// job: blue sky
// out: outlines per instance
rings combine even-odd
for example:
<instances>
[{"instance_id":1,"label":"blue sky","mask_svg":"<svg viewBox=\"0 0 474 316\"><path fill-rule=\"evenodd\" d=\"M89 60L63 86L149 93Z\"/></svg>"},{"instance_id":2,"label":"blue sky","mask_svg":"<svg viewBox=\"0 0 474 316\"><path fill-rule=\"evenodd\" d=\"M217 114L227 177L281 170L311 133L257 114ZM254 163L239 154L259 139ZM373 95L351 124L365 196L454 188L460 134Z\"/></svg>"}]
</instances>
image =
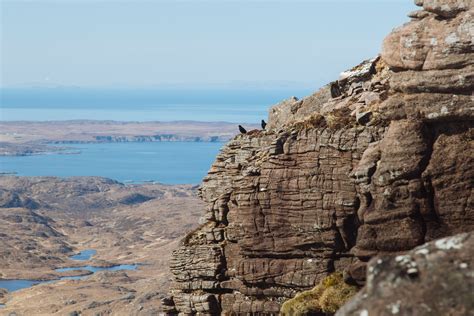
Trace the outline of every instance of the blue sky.
<instances>
[{"instance_id":1,"label":"blue sky","mask_svg":"<svg viewBox=\"0 0 474 316\"><path fill-rule=\"evenodd\" d=\"M79 0L45 1L1 0L1 86L55 85L97 87L129 86L134 87L162 85L213 86L319 86L336 78L340 72L378 53L383 39L393 28L407 21L406 13L416 9L411 0L292 1L198 1L103 1Z\"/></svg>"}]
</instances>

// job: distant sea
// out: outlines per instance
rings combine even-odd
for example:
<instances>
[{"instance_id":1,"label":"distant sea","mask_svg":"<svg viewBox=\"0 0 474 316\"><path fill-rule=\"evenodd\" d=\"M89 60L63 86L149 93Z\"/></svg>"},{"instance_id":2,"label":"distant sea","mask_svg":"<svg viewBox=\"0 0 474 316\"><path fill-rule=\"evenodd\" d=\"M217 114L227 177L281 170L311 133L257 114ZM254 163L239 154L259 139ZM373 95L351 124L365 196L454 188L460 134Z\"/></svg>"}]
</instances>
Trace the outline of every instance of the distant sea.
<instances>
[{"instance_id":1,"label":"distant sea","mask_svg":"<svg viewBox=\"0 0 474 316\"><path fill-rule=\"evenodd\" d=\"M186 90L170 89L121 89L42 88L31 88L29 89L0 89L0 121L37 121L82 119L128 121L179 121L183 120L206 121L224 121L242 124L249 123L257 123L268 117L268 108L282 100L294 95L299 97L308 95L310 91L294 91L290 89L246 89L212 90L190 89ZM79 176L103 176L127 183L137 183L151 181L169 184L200 183L224 143L178 142L152 142L148 143L111 143L70 145L75 149L80 150L81 154L52 154L17 157L0 157L0 172L14 172L22 176L56 176L60 177Z\"/></svg>"},{"instance_id":2,"label":"distant sea","mask_svg":"<svg viewBox=\"0 0 474 316\"><path fill-rule=\"evenodd\" d=\"M257 123L268 117L268 107L294 95L300 97L310 94L310 90L296 90L287 88L279 89L222 89L218 90L200 89L96 89L74 88L9 88L0 90L0 121L38 121L83 119L129 121L176 121L182 120L205 121L224 121L238 123Z\"/></svg>"},{"instance_id":3,"label":"distant sea","mask_svg":"<svg viewBox=\"0 0 474 316\"><path fill-rule=\"evenodd\" d=\"M10 156L0 157L0 172L15 172L20 176L55 176L59 177L82 176L101 176L117 180L126 183L158 182L168 184L198 184L206 174L220 149L225 143L197 142L157 142L137 143L115 143L79 144L71 146L75 149L80 150L81 154L54 154L23 156Z\"/></svg>"}]
</instances>

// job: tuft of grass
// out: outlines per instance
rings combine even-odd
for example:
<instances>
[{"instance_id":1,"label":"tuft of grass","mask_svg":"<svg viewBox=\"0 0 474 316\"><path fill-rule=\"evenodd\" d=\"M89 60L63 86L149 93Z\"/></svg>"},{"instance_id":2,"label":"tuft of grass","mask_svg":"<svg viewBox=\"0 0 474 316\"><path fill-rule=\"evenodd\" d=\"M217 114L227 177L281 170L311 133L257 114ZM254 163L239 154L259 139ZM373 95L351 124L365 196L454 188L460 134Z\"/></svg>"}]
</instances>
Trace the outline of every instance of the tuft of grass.
<instances>
[{"instance_id":1,"label":"tuft of grass","mask_svg":"<svg viewBox=\"0 0 474 316\"><path fill-rule=\"evenodd\" d=\"M326 127L326 120L324 116L318 113L314 113L307 119L303 121L296 122L294 125L294 128L299 131L304 130L306 130L314 128Z\"/></svg>"},{"instance_id":2,"label":"tuft of grass","mask_svg":"<svg viewBox=\"0 0 474 316\"><path fill-rule=\"evenodd\" d=\"M281 315L290 316L310 315L319 314L333 314L352 297L356 294L358 290L357 287L346 284L343 279L342 273L336 272L323 279L317 286L310 290L299 293L293 298L285 302L282 306L281 311Z\"/></svg>"},{"instance_id":3,"label":"tuft of grass","mask_svg":"<svg viewBox=\"0 0 474 316\"><path fill-rule=\"evenodd\" d=\"M342 109L337 109L323 115L319 113L315 113L308 117L307 119L294 123L293 127L298 131L307 130L315 128L328 128L334 130L352 127L356 125L355 118L350 116L350 108L340 108Z\"/></svg>"},{"instance_id":4,"label":"tuft of grass","mask_svg":"<svg viewBox=\"0 0 474 316\"><path fill-rule=\"evenodd\" d=\"M376 73L380 73L388 69L388 66L382 58L378 57L375 63L375 69Z\"/></svg>"},{"instance_id":5,"label":"tuft of grass","mask_svg":"<svg viewBox=\"0 0 474 316\"><path fill-rule=\"evenodd\" d=\"M354 118L350 116L350 109L348 108L340 108L342 109L337 109L327 114L326 119L327 125L329 129L334 130L345 128L352 127L356 125L355 119Z\"/></svg>"}]
</instances>

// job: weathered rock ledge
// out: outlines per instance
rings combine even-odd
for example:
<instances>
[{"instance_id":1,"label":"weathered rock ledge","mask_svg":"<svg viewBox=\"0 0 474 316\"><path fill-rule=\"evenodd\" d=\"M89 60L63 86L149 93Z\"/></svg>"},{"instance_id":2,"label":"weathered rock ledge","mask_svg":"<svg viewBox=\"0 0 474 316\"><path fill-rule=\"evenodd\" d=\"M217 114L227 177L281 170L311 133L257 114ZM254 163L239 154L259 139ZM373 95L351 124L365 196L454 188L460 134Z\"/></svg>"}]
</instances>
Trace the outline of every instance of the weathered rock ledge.
<instances>
[{"instance_id":1,"label":"weathered rock ledge","mask_svg":"<svg viewBox=\"0 0 474 316\"><path fill-rule=\"evenodd\" d=\"M222 150L202 184L201 197L207 204L206 214L200 227L184 239L181 246L174 252L171 267L174 278L173 289L165 303L169 314L187 314L278 313L283 302L300 291L311 288L331 272L343 271L347 282L361 285L365 284L366 264L373 256L405 252L428 241L474 229L473 186L473 142L474 112L472 92L474 87L473 2L468 0L417 0L423 10L410 14L412 21L395 30L385 39L381 56L365 62L342 74L340 78L303 100L291 98L271 108L267 131L254 131L236 137Z\"/></svg>"}]
</instances>

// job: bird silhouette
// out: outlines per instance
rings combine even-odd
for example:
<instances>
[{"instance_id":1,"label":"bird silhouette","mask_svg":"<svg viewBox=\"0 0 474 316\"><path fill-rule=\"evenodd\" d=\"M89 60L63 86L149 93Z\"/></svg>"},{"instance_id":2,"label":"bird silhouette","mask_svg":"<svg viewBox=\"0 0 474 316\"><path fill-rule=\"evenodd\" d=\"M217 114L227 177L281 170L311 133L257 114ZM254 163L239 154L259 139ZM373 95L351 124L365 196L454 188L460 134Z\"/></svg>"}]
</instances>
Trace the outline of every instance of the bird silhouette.
<instances>
[{"instance_id":1,"label":"bird silhouette","mask_svg":"<svg viewBox=\"0 0 474 316\"><path fill-rule=\"evenodd\" d=\"M261 120L261 126L263 130L265 130L267 123L266 124L265 120Z\"/></svg>"},{"instance_id":2,"label":"bird silhouette","mask_svg":"<svg viewBox=\"0 0 474 316\"><path fill-rule=\"evenodd\" d=\"M243 134L247 133L246 129L240 125L237 127L239 127L239 131Z\"/></svg>"}]
</instances>

